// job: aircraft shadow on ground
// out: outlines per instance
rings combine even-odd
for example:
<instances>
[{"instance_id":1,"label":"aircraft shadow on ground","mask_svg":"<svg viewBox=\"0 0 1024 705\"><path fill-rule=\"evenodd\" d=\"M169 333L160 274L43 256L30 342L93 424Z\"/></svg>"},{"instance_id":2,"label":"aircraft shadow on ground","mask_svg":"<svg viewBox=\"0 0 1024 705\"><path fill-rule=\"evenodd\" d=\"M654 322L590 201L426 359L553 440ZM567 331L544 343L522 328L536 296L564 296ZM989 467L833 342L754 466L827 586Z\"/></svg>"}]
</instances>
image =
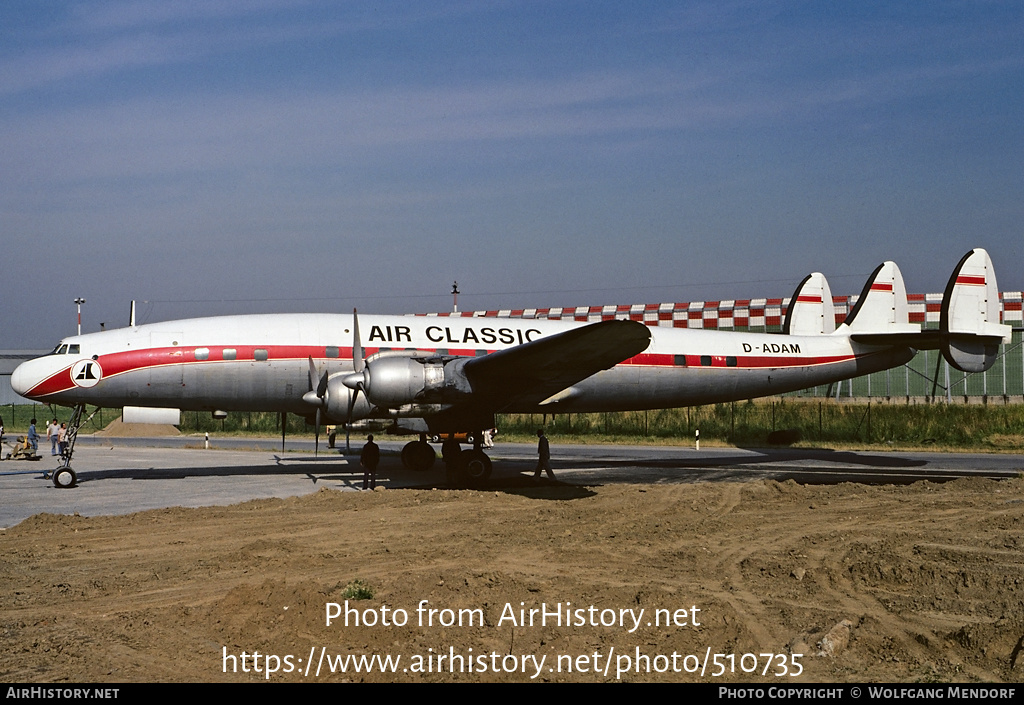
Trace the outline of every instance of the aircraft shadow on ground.
<instances>
[{"instance_id":1,"label":"aircraft shadow on ground","mask_svg":"<svg viewBox=\"0 0 1024 705\"><path fill-rule=\"evenodd\" d=\"M876 467L902 468L911 467L922 467L927 465L927 460L907 458L892 454L866 453L816 448L778 448L746 447L740 446L739 449L758 453L766 457L772 462L802 460L815 460L839 463L853 464Z\"/></svg>"},{"instance_id":2,"label":"aircraft shadow on ground","mask_svg":"<svg viewBox=\"0 0 1024 705\"><path fill-rule=\"evenodd\" d=\"M689 455L676 458L644 459L635 460L627 459L616 459L601 462L605 465L619 463L631 466L677 468L703 468L783 462L812 461L885 468L925 467L928 461L915 458L909 458L888 454L869 454L852 451L837 451L826 449L809 449L745 447L738 447L746 453L734 455L718 454L694 457L692 450ZM587 460L573 461L568 463L591 462Z\"/></svg>"},{"instance_id":3,"label":"aircraft shadow on ground","mask_svg":"<svg viewBox=\"0 0 1024 705\"><path fill-rule=\"evenodd\" d=\"M962 472L951 469L933 470L926 459L901 457L897 455L823 449L783 449L743 448L748 453L668 458L636 459L602 458L554 460L556 475L560 470L569 482L581 482L598 466L607 472L593 484L631 481L640 483L748 481L754 479L793 480L802 484L837 484L843 482L857 482L865 484L908 484L924 480L944 482L967 476L1003 479L1014 474L1008 471ZM615 473L618 477L608 480L607 473ZM787 467L787 461L802 464Z\"/></svg>"},{"instance_id":4,"label":"aircraft shadow on ground","mask_svg":"<svg viewBox=\"0 0 1024 705\"><path fill-rule=\"evenodd\" d=\"M641 484L746 481L756 479L793 480L802 484L836 484L842 482L859 482L867 484L907 484L922 480L941 482L968 475L998 478L1008 477L1006 472L967 473L954 470L935 471L928 468L929 461L896 455L820 449L774 449L752 448L743 453L722 453L695 457L691 450L679 457L643 458L560 458L555 453L554 464L558 483L536 482L531 476L536 464L533 459L494 459L494 474L482 490L498 491L541 499L567 499L590 495L588 487L624 483ZM300 454L275 454L271 463L249 466L224 466L121 468L81 471L79 479L82 483L107 479L163 480L208 477L237 478L269 476L307 478L314 486L337 482L349 487L361 485L363 470L355 456L339 454L317 457ZM397 456L385 455L378 476L378 483L395 488L418 489L449 489L445 479L443 463L439 460L431 471L416 472L403 469ZM800 464L786 467L787 461Z\"/></svg>"}]
</instances>

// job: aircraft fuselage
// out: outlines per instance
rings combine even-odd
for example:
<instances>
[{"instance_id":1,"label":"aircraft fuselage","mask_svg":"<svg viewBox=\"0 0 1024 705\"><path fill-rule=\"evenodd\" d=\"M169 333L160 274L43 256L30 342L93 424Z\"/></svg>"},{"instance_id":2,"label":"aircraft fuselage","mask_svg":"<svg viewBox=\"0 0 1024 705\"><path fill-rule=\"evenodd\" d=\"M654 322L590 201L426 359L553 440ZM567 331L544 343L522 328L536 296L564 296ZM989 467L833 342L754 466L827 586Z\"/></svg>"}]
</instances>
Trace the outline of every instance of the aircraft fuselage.
<instances>
[{"instance_id":1,"label":"aircraft fuselage","mask_svg":"<svg viewBox=\"0 0 1024 705\"><path fill-rule=\"evenodd\" d=\"M20 365L12 377L12 385L19 394L48 404L179 408L183 410L282 411L310 416L311 407L302 397L310 389L309 357L319 372L333 374L353 371L353 316L340 314L270 314L178 320L69 337L60 342L54 353ZM584 412L665 408L745 399L803 389L901 365L914 357L913 348L859 345L843 335L805 336L651 327L651 343L645 351L577 383L538 406L499 409L503 412ZM417 351L421 355L477 357L584 326L585 322L528 319L413 316L359 316L365 357L388 351ZM417 415L423 410L374 410L363 400L356 417Z\"/></svg>"}]
</instances>

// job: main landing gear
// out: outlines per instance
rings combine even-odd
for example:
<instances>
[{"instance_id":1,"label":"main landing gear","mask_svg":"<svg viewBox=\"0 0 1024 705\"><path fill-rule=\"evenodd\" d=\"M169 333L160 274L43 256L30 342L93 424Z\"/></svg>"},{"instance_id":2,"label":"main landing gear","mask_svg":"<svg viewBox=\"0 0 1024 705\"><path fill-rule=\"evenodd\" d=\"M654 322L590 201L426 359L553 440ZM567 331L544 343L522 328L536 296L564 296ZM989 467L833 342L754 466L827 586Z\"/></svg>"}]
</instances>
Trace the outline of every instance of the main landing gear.
<instances>
[{"instance_id":1,"label":"main landing gear","mask_svg":"<svg viewBox=\"0 0 1024 705\"><path fill-rule=\"evenodd\" d=\"M492 461L482 449L482 433L474 433L469 436L473 445L472 449L460 450L454 460L456 474L461 484L472 487L480 486L488 480L492 472ZM425 471L431 469L436 461L436 453L427 441L425 434L421 434L420 440L407 443L402 452L402 461L406 468L417 471ZM458 447L458 441L447 441L453 443Z\"/></svg>"},{"instance_id":2,"label":"main landing gear","mask_svg":"<svg viewBox=\"0 0 1024 705\"><path fill-rule=\"evenodd\" d=\"M420 440L410 442L404 446L401 455L403 465L408 469L416 471L425 471L429 470L434 466L436 459L436 455L434 450L426 440L423 434L421 434Z\"/></svg>"},{"instance_id":3,"label":"main landing gear","mask_svg":"<svg viewBox=\"0 0 1024 705\"><path fill-rule=\"evenodd\" d=\"M461 463L460 471L466 483L473 488L485 483L491 475L492 469L492 462L479 446L461 451L459 459Z\"/></svg>"}]
</instances>

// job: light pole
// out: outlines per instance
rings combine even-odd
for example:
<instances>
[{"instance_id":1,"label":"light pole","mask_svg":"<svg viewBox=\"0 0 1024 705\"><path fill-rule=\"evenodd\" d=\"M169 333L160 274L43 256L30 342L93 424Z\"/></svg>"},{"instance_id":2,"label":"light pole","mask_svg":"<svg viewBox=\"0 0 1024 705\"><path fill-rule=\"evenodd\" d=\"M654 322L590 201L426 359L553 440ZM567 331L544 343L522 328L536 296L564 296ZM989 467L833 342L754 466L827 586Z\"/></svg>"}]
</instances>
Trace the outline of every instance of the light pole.
<instances>
[{"instance_id":1,"label":"light pole","mask_svg":"<svg viewBox=\"0 0 1024 705\"><path fill-rule=\"evenodd\" d=\"M81 297L77 297L74 301L77 305L77 321L78 335L81 335L81 305L86 303L86 299Z\"/></svg>"}]
</instances>

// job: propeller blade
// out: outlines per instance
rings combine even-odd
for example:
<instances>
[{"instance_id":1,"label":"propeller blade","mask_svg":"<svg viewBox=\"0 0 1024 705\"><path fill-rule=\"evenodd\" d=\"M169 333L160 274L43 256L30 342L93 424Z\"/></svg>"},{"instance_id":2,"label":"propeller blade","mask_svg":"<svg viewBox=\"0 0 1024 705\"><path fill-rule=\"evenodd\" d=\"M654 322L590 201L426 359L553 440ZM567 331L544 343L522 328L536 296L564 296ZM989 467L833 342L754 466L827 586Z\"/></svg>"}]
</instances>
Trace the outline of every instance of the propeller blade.
<instances>
[{"instance_id":1,"label":"propeller blade","mask_svg":"<svg viewBox=\"0 0 1024 705\"><path fill-rule=\"evenodd\" d=\"M355 405L359 392L359 388L357 387L350 391L348 410L346 425L346 447L347 451L350 451L350 431L353 420L354 410Z\"/></svg>"},{"instance_id":2,"label":"propeller blade","mask_svg":"<svg viewBox=\"0 0 1024 705\"><path fill-rule=\"evenodd\" d=\"M317 390L318 392L317 396L320 397L317 383L319 375L312 357L311 354L308 359L309 365L309 391Z\"/></svg>"},{"instance_id":3,"label":"propeller blade","mask_svg":"<svg viewBox=\"0 0 1024 705\"><path fill-rule=\"evenodd\" d=\"M318 450L319 440L321 421L321 411L318 407L316 411L315 422L315 458L318 457Z\"/></svg>"},{"instance_id":4,"label":"propeller blade","mask_svg":"<svg viewBox=\"0 0 1024 705\"><path fill-rule=\"evenodd\" d=\"M350 393L348 409L347 421L350 425L353 421L354 409L358 396L359 392L359 387L353 389Z\"/></svg>"},{"instance_id":5,"label":"propeller blade","mask_svg":"<svg viewBox=\"0 0 1024 705\"><path fill-rule=\"evenodd\" d=\"M353 363L355 372L362 372L365 367L365 361L363 347L362 347L357 314L357 311L354 307L353 312Z\"/></svg>"},{"instance_id":6,"label":"propeller blade","mask_svg":"<svg viewBox=\"0 0 1024 705\"><path fill-rule=\"evenodd\" d=\"M309 382L309 391L303 395L303 401L310 404L316 404L325 409L328 401L327 397L329 370L325 370L321 377L318 372L312 356L309 356L309 370L308 374Z\"/></svg>"},{"instance_id":7,"label":"propeller blade","mask_svg":"<svg viewBox=\"0 0 1024 705\"><path fill-rule=\"evenodd\" d=\"M364 387L364 377L363 373L366 368L365 354L360 335L357 309L353 308L353 342L352 349L353 373L346 376L342 379L343 384L350 389L347 418L345 423L346 431L346 451L351 452L350 439L350 432L354 414L354 410L360 389Z\"/></svg>"}]
</instances>

